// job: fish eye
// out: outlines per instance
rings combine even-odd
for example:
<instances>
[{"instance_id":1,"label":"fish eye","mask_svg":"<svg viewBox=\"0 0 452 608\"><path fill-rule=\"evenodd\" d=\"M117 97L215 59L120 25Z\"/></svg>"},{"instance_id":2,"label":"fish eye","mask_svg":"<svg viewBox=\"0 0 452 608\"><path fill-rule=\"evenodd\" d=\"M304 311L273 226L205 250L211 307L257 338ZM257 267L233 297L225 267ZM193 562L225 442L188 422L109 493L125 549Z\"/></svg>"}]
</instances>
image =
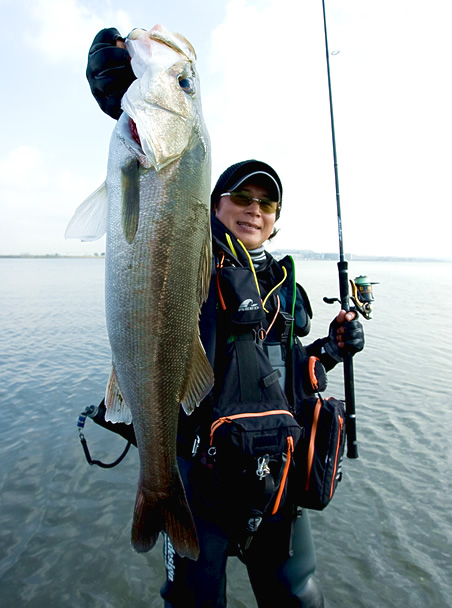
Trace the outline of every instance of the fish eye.
<instances>
[{"instance_id":1,"label":"fish eye","mask_svg":"<svg viewBox=\"0 0 452 608\"><path fill-rule=\"evenodd\" d=\"M179 85L182 89L182 90L188 94L193 95L195 91L194 90L194 84L192 79L184 76L179 76Z\"/></svg>"}]
</instances>

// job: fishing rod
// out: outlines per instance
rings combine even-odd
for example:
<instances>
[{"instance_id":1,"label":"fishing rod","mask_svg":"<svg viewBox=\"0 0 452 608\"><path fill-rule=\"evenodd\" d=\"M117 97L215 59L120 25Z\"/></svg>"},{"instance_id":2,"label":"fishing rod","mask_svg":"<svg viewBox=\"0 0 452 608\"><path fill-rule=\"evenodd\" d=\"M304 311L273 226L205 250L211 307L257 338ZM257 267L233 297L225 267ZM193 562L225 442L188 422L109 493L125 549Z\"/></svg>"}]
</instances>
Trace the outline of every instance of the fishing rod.
<instances>
[{"instance_id":1,"label":"fishing rod","mask_svg":"<svg viewBox=\"0 0 452 608\"><path fill-rule=\"evenodd\" d=\"M325 0L322 0L325 44L327 67L330 113L335 180L336 192L337 218L339 241L339 260L338 264L340 300L341 308L347 312L350 310L350 302L348 272L348 263L345 258L343 242L342 225L337 157L333 105L331 81L328 42L326 19ZM356 425L354 381L353 359L351 354L346 352L343 357L344 381L344 385L346 413L347 457L354 459L358 458L358 451ZM329 302L332 300L324 300Z\"/></svg>"}]
</instances>

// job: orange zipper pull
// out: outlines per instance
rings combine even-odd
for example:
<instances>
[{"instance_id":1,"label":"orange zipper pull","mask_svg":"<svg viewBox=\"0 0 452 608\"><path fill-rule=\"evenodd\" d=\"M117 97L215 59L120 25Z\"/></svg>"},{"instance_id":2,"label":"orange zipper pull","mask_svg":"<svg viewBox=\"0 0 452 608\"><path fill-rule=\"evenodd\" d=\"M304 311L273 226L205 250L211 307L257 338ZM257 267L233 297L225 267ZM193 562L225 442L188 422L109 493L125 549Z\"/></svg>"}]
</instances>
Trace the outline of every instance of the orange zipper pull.
<instances>
[{"instance_id":1,"label":"orange zipper pull","mask_svg":"<svg viewBox=\"0 0 452 608\"><path fill-rule=\"evenodd\" d=\"M309 376L312 387L314 390L318 390L318 380L315 373L315 368L316 362L320 360L314 356L310 356L308 364Z\"/></svg>"},{"instance_id":2,"label":"orange zipper pull","mask_svg":"<svg viewBox=\"0 0 452 608\"><path fill-rule=\"evenodd\" d=\"M279 508L283 492L286 485L289 470L292 458L292 454L294 450L294 446L293 437L289 436L287 439L288 448L286 461L281 482L272 512L272 515L276 514Z\"/></svg>"}]
</instances>

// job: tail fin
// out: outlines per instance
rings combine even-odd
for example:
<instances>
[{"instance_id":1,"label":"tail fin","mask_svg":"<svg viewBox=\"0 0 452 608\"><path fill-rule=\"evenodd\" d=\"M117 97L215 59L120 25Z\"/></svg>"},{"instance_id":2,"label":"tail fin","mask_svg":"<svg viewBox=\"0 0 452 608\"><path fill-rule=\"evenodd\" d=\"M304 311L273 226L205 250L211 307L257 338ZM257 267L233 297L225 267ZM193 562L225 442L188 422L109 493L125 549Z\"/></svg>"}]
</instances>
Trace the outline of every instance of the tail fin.
<instances>
[{"instance_id":1,"label":"tail fin","mask_svg":"<svg viewBox=\"0 0 452 608\"><path fill-rule=\"evenodd\" d=\"M135 552L146 552L153 548L161 530L167 533L175 550L180 556L189 558L196 561L199 556L199 544L195 526L191 512L185 496L185 491L178 472L170 484L171 494L164 497L160 494L144 490L140 483L137 494L132 527L131 541Z\"/></svg>"}]
</instances>

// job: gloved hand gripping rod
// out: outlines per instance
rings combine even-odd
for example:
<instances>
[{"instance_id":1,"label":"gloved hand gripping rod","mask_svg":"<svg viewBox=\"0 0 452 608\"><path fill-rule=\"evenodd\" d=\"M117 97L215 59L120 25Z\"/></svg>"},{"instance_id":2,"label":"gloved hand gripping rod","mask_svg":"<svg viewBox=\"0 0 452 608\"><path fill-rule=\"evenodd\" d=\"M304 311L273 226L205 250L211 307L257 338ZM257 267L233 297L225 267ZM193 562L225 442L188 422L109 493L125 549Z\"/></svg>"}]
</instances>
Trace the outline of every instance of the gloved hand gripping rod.
<instances>
[{"instance_id":1,"label":"gloved hand gripping rod","mask_svg":"<svg viewBox=\"0 0 452 608\"><path fill-rule=\"evenodd\" d=\"M340 298L341 308L347 312L350 310L349 297L348 262L345 260L343 242L338 169L335 135L331 81L325 5L325 0L322 0L324 29L328 82L331 127L336 193L337 214L339 243L339 260L338 265ZM343 358L344 376L344 386L347 418L346 423L347 445L347 457L355 459L358 458L355 404L353 365L352 355L349 353L345 353Z\"/></svg>"}]
</instances>

